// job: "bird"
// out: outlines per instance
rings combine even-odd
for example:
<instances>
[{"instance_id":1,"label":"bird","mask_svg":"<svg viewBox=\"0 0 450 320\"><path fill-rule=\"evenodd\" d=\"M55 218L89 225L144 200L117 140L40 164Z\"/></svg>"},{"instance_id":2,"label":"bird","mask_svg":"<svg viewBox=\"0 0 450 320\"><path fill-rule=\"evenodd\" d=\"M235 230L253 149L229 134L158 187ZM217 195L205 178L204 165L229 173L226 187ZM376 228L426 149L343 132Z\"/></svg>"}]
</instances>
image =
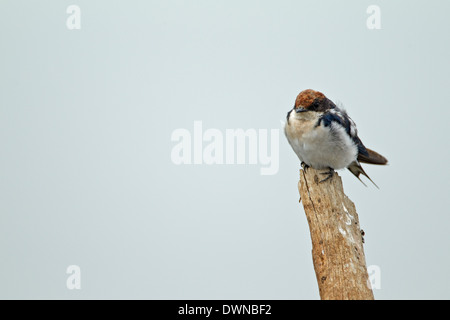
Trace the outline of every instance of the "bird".
<instances>
[{"instance_id":1,"label":"bird","mask_svg":"<svg viewBox=\"0 0 450 320\"><path fill-rule=\"evenodd\" d=\"M361 163L380 165L385 165L389 162L385 157L370 149L366 148L359 137L355 122L351 119L343 108L338 106L321 92L310 89L298 93L294 107L288 112L284 130L289 143L301 162L302 169L306 170L310 167L319 170L328 170L322 174L326 176L321 182L325 182L333 177L335 170L347 169L366 186L360 177L361 174L368 178L378 189L378 187L362 168Z\"/></svg>"}]
</instances>

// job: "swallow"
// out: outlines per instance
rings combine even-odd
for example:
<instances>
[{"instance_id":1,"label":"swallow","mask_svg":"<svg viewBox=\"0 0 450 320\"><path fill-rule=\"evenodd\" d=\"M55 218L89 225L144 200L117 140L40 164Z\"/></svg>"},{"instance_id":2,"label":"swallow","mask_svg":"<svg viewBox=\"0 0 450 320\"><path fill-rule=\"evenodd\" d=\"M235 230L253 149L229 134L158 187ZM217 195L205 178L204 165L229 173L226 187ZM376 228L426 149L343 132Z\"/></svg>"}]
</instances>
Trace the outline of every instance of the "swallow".
<instances>
[{"instance_id":1,"label":"swallow","mask_svg":"<svg viewBox=\"0 0 450 320\"><path fill-rule=\"evenodd\" d=\"M309 167L320 170L326 169L325 177L321 182L329 180L333 175L335 170L346 168L364 184L360 177L361 174L365 176L378 188L378 187L366 173L360 163L365 163L377 165L385 165L389 162L385 157L370 149L366 148L358 136L358 132L355 123L348 115L346 111L340 108L322 93L314 90L309 89L301 92L297 97L293 109L288 112L285 127L285 134L289 143L301 162L302 166L305 170Z\"/></svg>"}]
</instances>

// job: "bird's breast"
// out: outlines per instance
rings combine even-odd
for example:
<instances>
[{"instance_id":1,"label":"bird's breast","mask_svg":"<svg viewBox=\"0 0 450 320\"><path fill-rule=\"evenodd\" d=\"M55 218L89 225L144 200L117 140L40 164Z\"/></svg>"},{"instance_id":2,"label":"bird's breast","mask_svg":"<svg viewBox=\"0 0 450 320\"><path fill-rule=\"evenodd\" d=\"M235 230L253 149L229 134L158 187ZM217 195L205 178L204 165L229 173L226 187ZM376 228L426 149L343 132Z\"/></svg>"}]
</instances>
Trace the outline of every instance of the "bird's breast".
<instances>
[{"instance_id":1,"label":"bird's breast","mask_svg":"<svg viewBox=\"0 0 450 320\"><path fill-rule=\"evenodd\" d=\"M330 167L336 169L344 168L352 161L356 158L356 148L347 136L343 128L332 133L329 128L322 125L318 126L318 117L306 119L299 119L298 117L292 116L286 124L285 129L286 136L291 146L301 161L302 161L316 169L321 169Z\"/></svg>"},{"instance_id":2,"label":"bird's breast","mask_svg":"<svg viewBox=\"0 0 450 320\"><path fill-rule=\"evenodd\" d=\"M295 111L291 113L285 128L285 133L289 141L294 140L302 141L309 138L317 127L318 119L319 117L316 115L308 112L302 115L296 114Z\"/></svg>"}]
</instances>

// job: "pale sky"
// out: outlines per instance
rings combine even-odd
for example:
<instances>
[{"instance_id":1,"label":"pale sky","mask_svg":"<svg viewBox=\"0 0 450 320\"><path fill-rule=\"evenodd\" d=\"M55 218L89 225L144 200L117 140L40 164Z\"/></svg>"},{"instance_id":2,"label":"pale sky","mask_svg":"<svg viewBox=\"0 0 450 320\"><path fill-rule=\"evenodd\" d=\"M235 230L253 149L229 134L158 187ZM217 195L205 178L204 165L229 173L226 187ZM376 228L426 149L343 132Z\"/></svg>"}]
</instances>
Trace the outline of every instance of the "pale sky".
<instances>
[{"instance_id":1,"label":"pale sky","mask_svg":"<svg viewBox=\"0 0 450 320\"><path fill-rule=\"evenodd\" d=\"M447 121L450 115L446 103L450 97L448 85L450 46L448 40L450 2L437 0L432 7L427 1L194 1L0 1L0 147L2 151L0 158L0 299L34 299L319 299L319 294L312 263L310 234L297 189L299 161L284 137L281 124L299 92L309 88L323 92L331 99L342 104L356 123L363 143L387 157L391 163L388 167L363 166L380 189L362 184L348 172L340 171L346 193L355 204L365 236L366 263L380 270L380 288L373 291L376 299L449 299L449 172L446 161L449 156ZM174 164L171 153L177 144L171 137L177 129L195 135L195 122L202 122L200 164ZM238 129L247 130L258 143L244 149L243 163L207 164L222 151L226 163L226 132ZM272 142L276 144L272 155L279 165L275 174L262 175L264 149L269 152ZM68 289L66 268L75 265L81 270L81 289ZM66 7L76 4L80 10L80 29L68 29ZM380 29L367 29L368 7L375 4L380 8ZM203 149L222 136L224 148ZM272 141L271 131L279 133Z\"/></svg>"}]
</instances>

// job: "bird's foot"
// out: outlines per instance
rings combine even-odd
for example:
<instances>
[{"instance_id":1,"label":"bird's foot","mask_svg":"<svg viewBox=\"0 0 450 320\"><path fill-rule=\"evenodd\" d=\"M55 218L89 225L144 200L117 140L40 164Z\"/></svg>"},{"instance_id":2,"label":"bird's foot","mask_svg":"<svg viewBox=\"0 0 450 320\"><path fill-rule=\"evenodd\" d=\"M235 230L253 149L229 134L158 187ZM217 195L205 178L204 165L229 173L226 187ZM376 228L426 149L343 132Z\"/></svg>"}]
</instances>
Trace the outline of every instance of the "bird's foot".
<instances>
[{"instance_id":1,"label":"bird's foot","mask_svg":"<svg viewBox=\"0 0 450 320\"><path fill-rule=\"evenodd\" d=\"M333 168L329 168L329 171L322 173L320 173L327 176L319 182L321 183L325 182L332 178L335 172Z\"/></svg>"},{"instance_id":2,"label":"bird's foot","mask_svg":"<svg viewBox=\"0 0 450 320\"><path fill-rule=\"evenodd\" d=\"M306 164L306 163L302 161L301 164L301 166L303 169L305 171L310 168L310 166Z\"/></svg>"}]
</instances>

